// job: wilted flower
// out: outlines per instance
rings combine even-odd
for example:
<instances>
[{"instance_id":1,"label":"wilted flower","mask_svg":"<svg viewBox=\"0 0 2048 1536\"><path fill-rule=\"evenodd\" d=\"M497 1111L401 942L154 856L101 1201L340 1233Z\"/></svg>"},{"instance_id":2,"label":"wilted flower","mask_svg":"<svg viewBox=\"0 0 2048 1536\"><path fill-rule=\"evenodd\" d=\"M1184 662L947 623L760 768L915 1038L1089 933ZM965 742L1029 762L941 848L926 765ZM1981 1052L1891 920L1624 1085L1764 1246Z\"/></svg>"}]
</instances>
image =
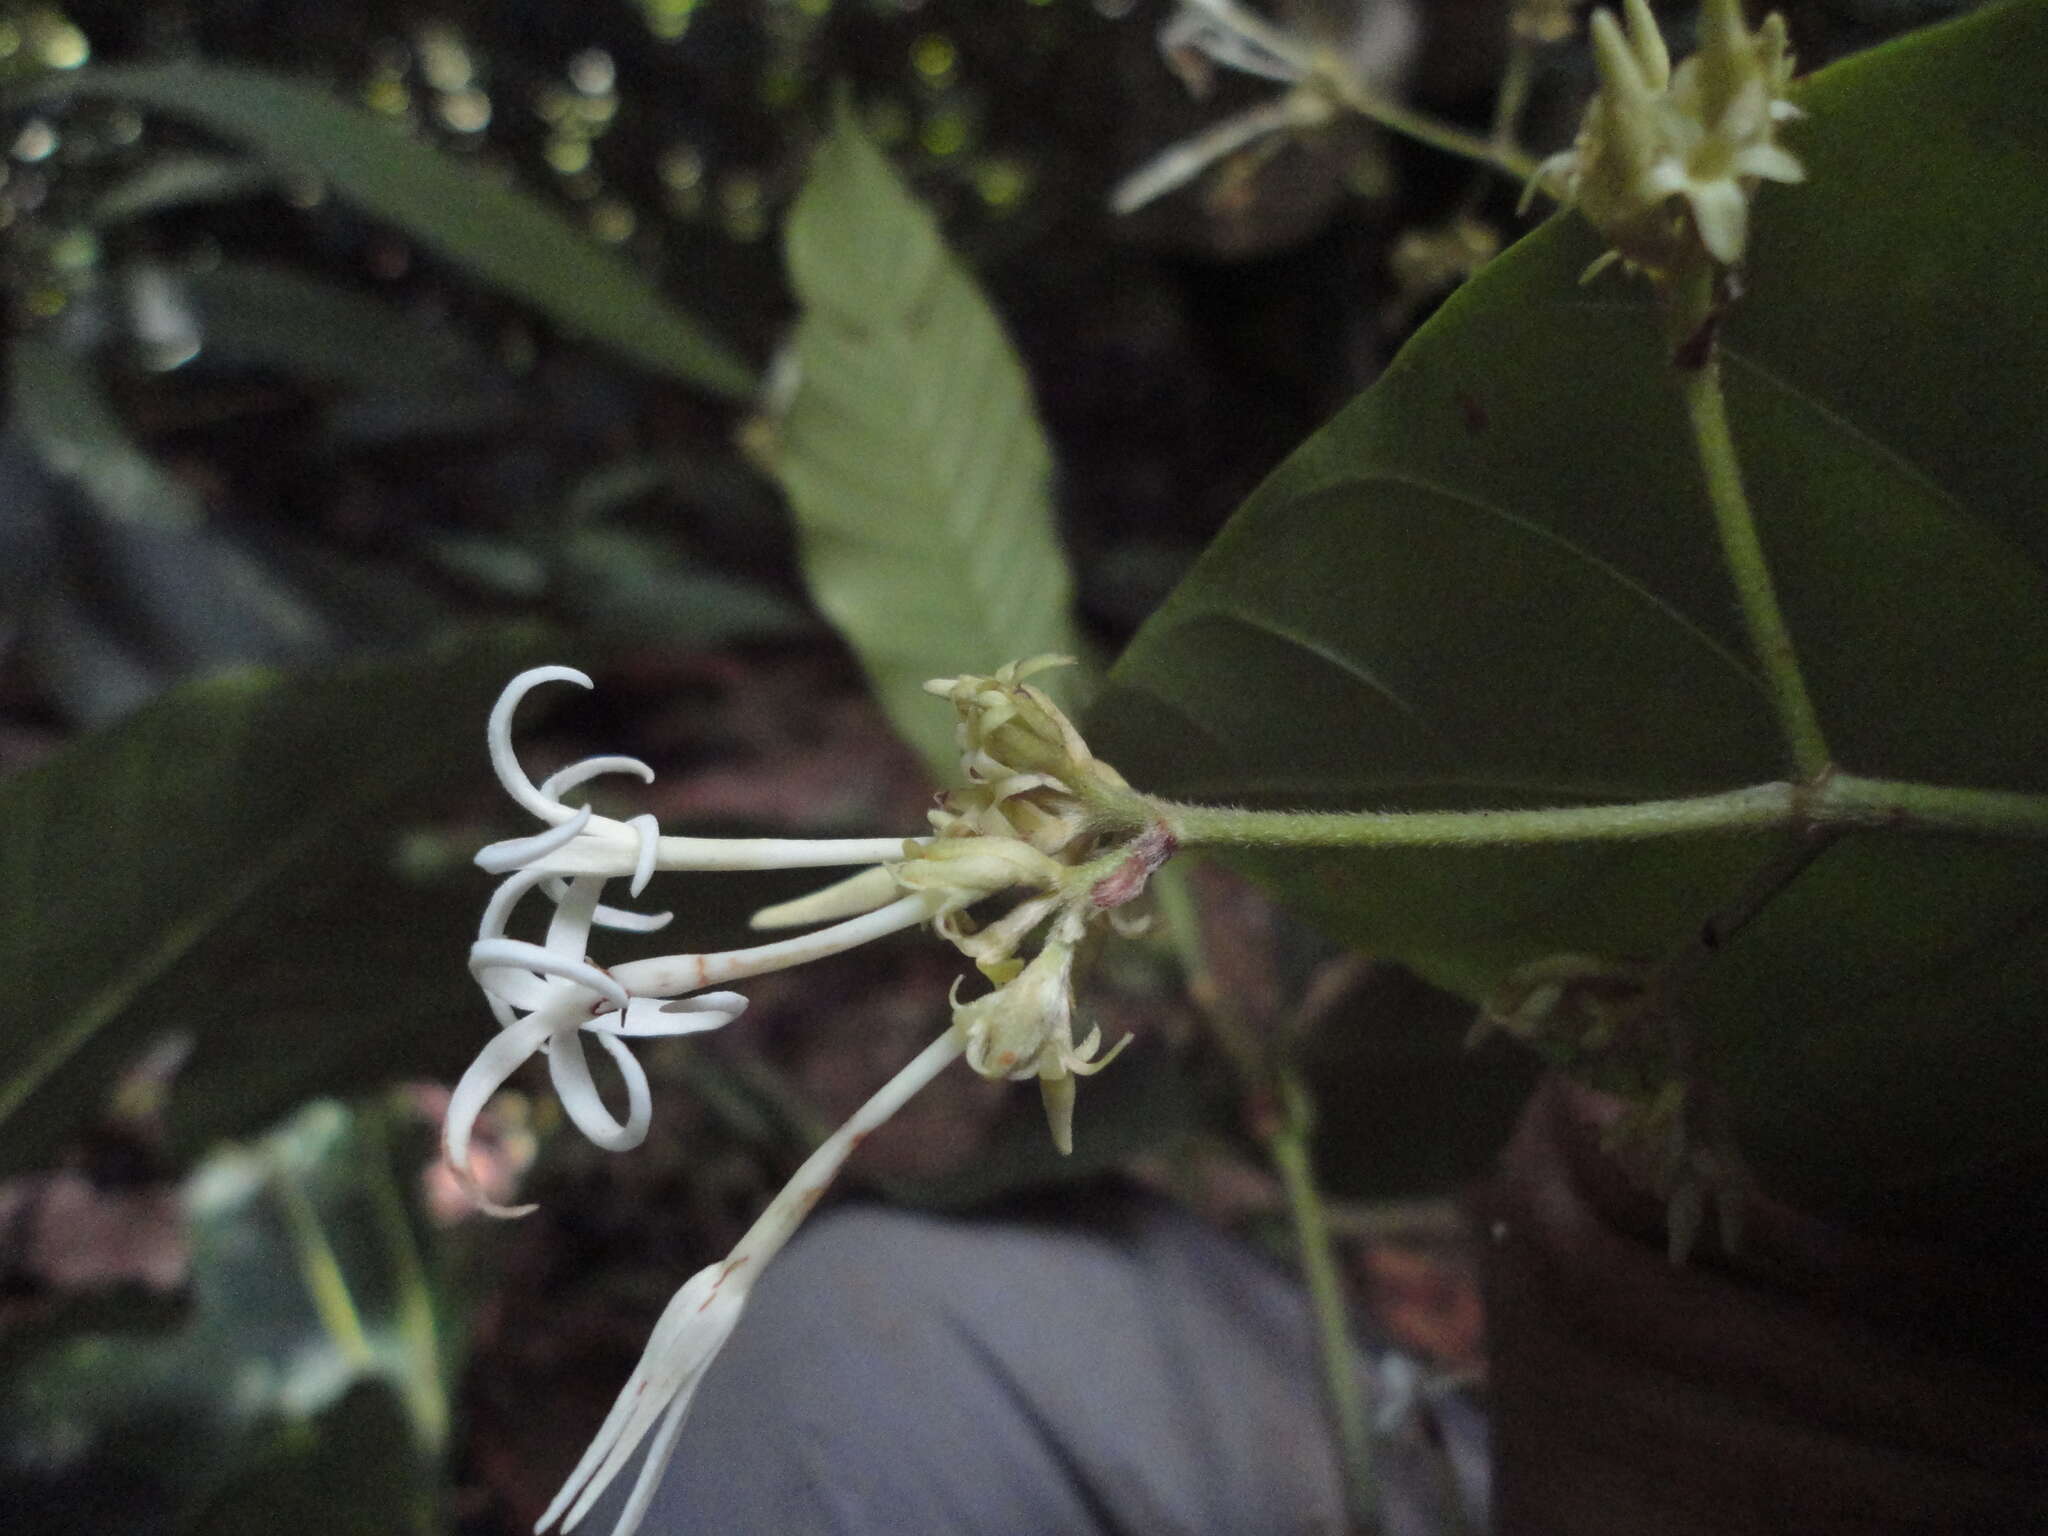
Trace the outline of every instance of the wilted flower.
<instances>
[{"instance_id":1,"label":"wilted flower","mask_svg":"<svg viewBox=\"0 0 2048 1536\"><path fill-rule=\"evenodd\" d=\"M1614 248L1593 270L1617 258L1660 279L1696 266L1702 254L1726 267L1739 263L1747 245L1749 201L1760 181L1803 181L1800 162L1774 140L1777 125L1800 115L1784 95L1793 68L1783 18L1773 14L1752 34L1743 22L1739 0L1706 0L1701 13L1699 51L1673 71L1665 45L1645 0L1625 0L1626 32L1607 10L1593 13L1591 31L1601 82L1573 148L1542 163L1530 187L1546 183L1581 210Z\"/></svg>"},{"instance_id":2,"label":"wilted flower","mask_svg":"<svg viewBox=\"0 0 2048 1536\"><path fill-rule=\"evenodd\" d=\"M1032 962L988 994L963 1004L957 1000L958 984L954 988L954 1031L961 1037L969 1067L983 1077L1019 1080L1038 1077L1054 1144L1063 1155L1072 1151L1072 1118L1076 1075L1091 1075L1110 1063L1129 1041L1128 1035L1097 1060L1102 1035L1097 1027L1077 1046L1073 1038L1073 971L1076 945L1083 933L1080 911L1069 909Z\"/></svg>"}]
</instances>

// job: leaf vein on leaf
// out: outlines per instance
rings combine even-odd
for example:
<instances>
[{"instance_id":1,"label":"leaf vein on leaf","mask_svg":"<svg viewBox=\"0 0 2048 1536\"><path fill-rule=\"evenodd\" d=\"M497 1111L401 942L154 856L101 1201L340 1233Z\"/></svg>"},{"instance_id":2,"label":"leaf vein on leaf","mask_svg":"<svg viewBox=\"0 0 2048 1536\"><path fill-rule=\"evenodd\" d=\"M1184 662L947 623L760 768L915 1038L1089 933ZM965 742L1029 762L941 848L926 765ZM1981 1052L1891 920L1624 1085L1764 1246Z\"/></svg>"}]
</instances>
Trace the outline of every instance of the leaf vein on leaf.
<instances>
[{"instance_id":1,"label":"leaf vein on leaf","mask_svg":"<svg viewBox=\"0 0 2048 1536\"><path fill-rule=\"evenodd\" d=\"M1724 346L1724 355L1735 369L1804 406L1828 426L1854 442L1862 452L1892 468L1932 496L1957 516L1967 516L1966 509L1956 496L1924 470L1889 445L1877 439L1835 407L1740 351Z\"/></svg>"},{"instance_id":2,"label":"leaf vein on leaf","mask_svg":"<svg viewBox=\"0 0 2048 1536\"><path fill-rule=\"evenodd\" d=\"M1646 604L1761 693L1764 686L1752 667L1739 655L1720 642L1674 604L1619 567L1598 556L1539 521L1416 474L1381 468L1354 473L1348 477L1362 484L1384 483L1422 491L1492 517L1566 552Z\"/></svg>"},{"instance_id":3,"label":"leaf vein on leaf","mask_svg":"<svg viewBox=\"0 0 2048 1536\"><path fill-rule=\"evenodd\" d=\"M1401 713L1419 722L1424 722L1421 711L1380 678L1327 645L1270 618L1230 605L1206 610L1208 614L1237 622L1305 652L1349 678L1383 699Z\"/></svg>"}]
</instances>

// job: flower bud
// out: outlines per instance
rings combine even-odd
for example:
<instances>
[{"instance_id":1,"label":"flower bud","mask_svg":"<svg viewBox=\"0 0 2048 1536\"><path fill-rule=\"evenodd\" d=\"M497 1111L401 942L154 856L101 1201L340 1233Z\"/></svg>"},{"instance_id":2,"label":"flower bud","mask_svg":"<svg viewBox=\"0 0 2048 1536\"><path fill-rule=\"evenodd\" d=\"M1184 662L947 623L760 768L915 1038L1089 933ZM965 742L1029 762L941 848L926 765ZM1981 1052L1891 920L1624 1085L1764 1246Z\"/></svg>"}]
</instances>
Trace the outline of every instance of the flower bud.
<instances>
[{"instance_id":1,"label":"flower bud","mask_svg":"<svg viewBox=\"0 0 2048 1536\"><path fill-rule=\"evenodd\" d=\"M993 675L968 675L930 680L925 690L950 699L959 715L957 738L962 751L962 767L971 782L992 783L1022 775L1038 776L1041 785L1077 793L1092 779L1122 786L1122 778L1095 758L1076 728L1046 693L1023 680L1039 672L1073 663L1071 657L1047 655L1004 665Z\"/></svg>"},{"instance_id":2,"label":"flower bud","mask_svg":"<svg viewBox=\"0 0 2048 1536\"><path fill-rule=\"evenodd\" d=\"M1060 883L1064 866L1020 839L997 836L938 837L926 843L906 843L904 861L890 867L895 881L903 890L926 894L933 916L944 917L993 894L1018 887L1046 890Z\"/></svg>"}]
</instances>

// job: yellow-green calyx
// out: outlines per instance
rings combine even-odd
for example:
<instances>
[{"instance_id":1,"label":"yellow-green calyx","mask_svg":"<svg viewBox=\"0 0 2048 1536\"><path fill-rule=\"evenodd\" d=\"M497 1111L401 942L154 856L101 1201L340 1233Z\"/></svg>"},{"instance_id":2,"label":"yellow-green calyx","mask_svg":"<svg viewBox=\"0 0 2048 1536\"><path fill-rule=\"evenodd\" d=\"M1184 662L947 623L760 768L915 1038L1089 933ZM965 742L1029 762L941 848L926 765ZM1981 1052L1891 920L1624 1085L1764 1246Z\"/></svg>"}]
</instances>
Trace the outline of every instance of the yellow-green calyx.
<instances>
[{"instance_id":1,"label":"yellow-green calyx","mask_svg":"<svg viewBox=\"0 0 2048 1536\"><path fill-rule=\"evenodd\" d=\"M1088 903L1106 911L1136 897L1172 847L1151 848L1142 834L1128 845L1142 856L1132 868L1103 872L1096 861L1122 846L1098 825L1094 810L1101 797L1130 793L1120 773L1094 756L1076 728L1046 693L1024 680L1071 658L1043 656L1003 666L991 675L972 674L933 680L926 689L951 701L957 712L962 782L943 793L929 817L934 836L905 849L905 860L894 869L900 886L927 894L938 930L999 983L1015 973L1017 946L1061 910ZM1007 888L1041 892L984 927L966 913L968 904Z\"/></svg>"},{"instance_id":2,"label":"yellow-green calyx","mask_svg":"<svg viewBox=\"0 0 2048 1536\"><path fill-rule=\"evenodd\" d=\"M1100 812L1105 801L1137 799L1114 769L1096 758L1064 712L1026 678L1067 659L1043 656L979 674L934 680L926 688L951 702L958 715L962 779L938 798L926 837L902 840L880 865L755 914L755 926L777 928L831 921L825 940L924 922L971 960L996 990L967 1003L955 998L948 1036L977 1072L990 1077L1039 1079L1056 1145L1070 1151L1075 1076L1095 1072L1118 1053L1102 1054L1099 1030L1075 1043L1073 981L1077 946L1098 923L1131 934L1144 924L1132 906L1178 845L1170 829L1156 818L1134 828ZM780 955L802 939L762 948Z\"/></svg>"},{"instance_id":3,"label":"yellow-green calyx","mask_svg":"<svg viewBox=\"0 0 2048 1536\"><path fill-rule=\"evenodd\" d=\"M1125 843L1096 825L1090 799L1129 790L1120 774L1098 759L1053 699L1026 679L1069 658L1046 656L1009 664L988 675L973 674L934 680L926 688L954 704L963 781L943 795L930 817L934 836L906 848L904 861L892 867L898 886L926 897L936 929L972 959L996 989L967 1003L954 997L954 1029L972 1069L987 1077L1039 1080L1055 1144L1063 1154L1071 1150L1075 1077L1100 1070L1122 1046L1101 1055L1099 1029L1075 1044L1073 982L1076 948L1098 919L1125 926L1119 912L1172 852L1171 839L1149 827ZM979 922L967 908L1006 889L1023 894L1002 916ZM1031 940L1042 933L1038 950L1026 961Z\"/></svg>"},{"instance_id":4,"label":"yellow-green calyx","mask_svg":"<svg viewBox=\"0 0 2048 1536\"><path fill-rule=\"evenodd\" d=\"M1724 268L1740 264L1747 246L1750 201L1760 181L1797 182L1805 177L1799 161L1775 139L1778 125L1800 115L1784 95L1793 70L1784 21L1775 13L1753 32L1746 27L1738 0L1706 0L1701 12L1698 51L1675 70L1645 0L1625 0L1626 28L1603 9L1589 23L1601 83L1573 147L1540 165L1536 178L1580 210L1613 247L1593 270L1616 258L1662 282L1678 280L1710 262Z\"/></svg>"},{"instance_id":5,"label":"yellow-green calyx","mask_svg":"<svg viewBox=\"0 0 2048 1536\"><path fill-rule=\"evenodd\" d=\"M896 882L904 890L928 894L934 919L945 919L989 895L1017 888L1049 889L1058 885L1067 867L1022 839L997 834L939 838L906 844L902 862L892 867Z\"/></svg>"}]
</instances>

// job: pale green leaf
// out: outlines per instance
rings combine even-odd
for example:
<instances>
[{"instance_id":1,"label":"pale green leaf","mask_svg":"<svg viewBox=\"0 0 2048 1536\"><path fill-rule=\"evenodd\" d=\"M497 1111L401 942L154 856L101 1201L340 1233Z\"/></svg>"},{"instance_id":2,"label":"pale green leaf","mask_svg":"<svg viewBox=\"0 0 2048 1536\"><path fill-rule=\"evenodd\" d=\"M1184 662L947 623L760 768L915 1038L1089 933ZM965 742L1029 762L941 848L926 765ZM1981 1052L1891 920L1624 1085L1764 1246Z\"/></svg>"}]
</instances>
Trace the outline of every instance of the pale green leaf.
<instances>
[{"instance_id":1,"label":"pale green leaf","mask_svg":"<svg viewBox=\"0 0 2048 1536\"><path fill-rule=\"evenodd\" d=\"M792 284L804 307L794 343L795 388L771 450L774 468L797 513L804 569L814 598L859 655L892 722L949 778L956 758L949 712L922 692L923 681L1047 652L1079 655L1081 643L1071 615L1071 581L1051 505L1051 461L1022 367L987 301L887 162L844 111L817 156L788 222L787 257ZM1073 684L1048 673L1054 692Z\"/></svg>"}]
</instances>

